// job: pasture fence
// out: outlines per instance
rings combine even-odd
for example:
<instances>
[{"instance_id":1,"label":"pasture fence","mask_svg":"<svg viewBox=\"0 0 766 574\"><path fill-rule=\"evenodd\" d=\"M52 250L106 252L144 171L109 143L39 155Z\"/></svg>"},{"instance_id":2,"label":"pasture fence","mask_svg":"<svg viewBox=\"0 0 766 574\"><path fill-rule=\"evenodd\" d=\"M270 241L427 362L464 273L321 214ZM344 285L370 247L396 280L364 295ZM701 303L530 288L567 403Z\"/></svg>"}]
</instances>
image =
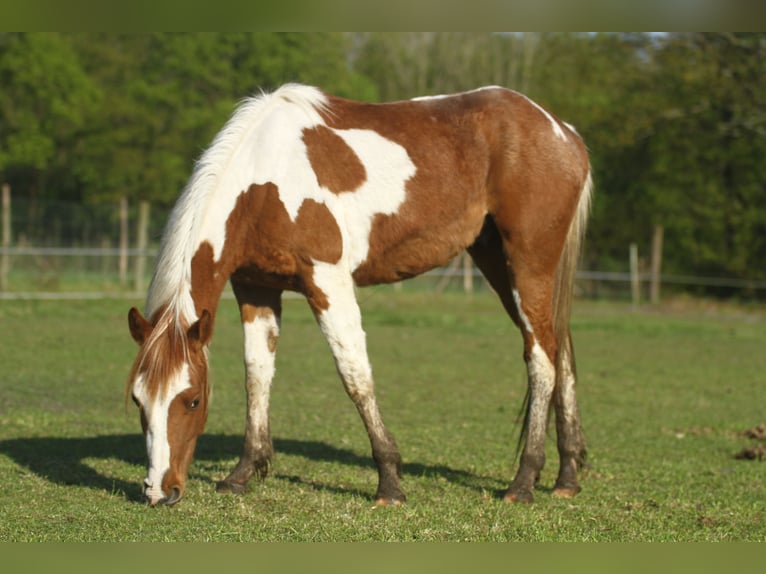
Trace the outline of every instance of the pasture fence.
<instances>
[{"instance_id":1,"label":"pasture fence","mask_svg":"<svg viewBox=\"0 0 766 574\"><path fill-rule=\"evenodd\" d=\"M125 250L115 247L46 247L15 246L0 248L5 277L0 295L0 299L74 299L143 297L157 253L157 248L129 248ZM653 278L650 272L639 273L587 270L577 272L577 295L582 297L632 300L635 305L648 300ZM437 292L459 289L467 294L490 289L480 272L470 264L470 258L462 253L450 265L435 269L419 277L393 285L395 290L433 290ZM766 282L716 277L705 277L686 275L660 275L660 283L665 291L687 290L691 288L723 288L748 294L766 291ZM120 271L120 261L127 259L128 279Z\"/></svg>"},{"instance_id":2,"label":"pasture fence","mask_svg":"<svg viewBox=\"0 0 766 574\"><path fill-rule=\"evenodd\" d=\"M2 187L2 231L0 235L0 299L79 299L122 297L143 297L152 270L163 228L170 211L140 201L130 206L127 201L90 205L74 202L25 199L11 199L9 186ZM577 294L582 297L632 300L637 305L642 301L658 302L660 286L666 292L713 289L725 289L736 296L761 298L766 292L766 282L733 278L661 274L655 233L652 248L652 262L645 269L637 264L637 248L633 244L627 252L625 271L580 270L577 275ZM461 290L469 294L490 288L464 252L446 266L435 269L419 277L394 285L395 290Z\"/></svg>"}]
</instances>

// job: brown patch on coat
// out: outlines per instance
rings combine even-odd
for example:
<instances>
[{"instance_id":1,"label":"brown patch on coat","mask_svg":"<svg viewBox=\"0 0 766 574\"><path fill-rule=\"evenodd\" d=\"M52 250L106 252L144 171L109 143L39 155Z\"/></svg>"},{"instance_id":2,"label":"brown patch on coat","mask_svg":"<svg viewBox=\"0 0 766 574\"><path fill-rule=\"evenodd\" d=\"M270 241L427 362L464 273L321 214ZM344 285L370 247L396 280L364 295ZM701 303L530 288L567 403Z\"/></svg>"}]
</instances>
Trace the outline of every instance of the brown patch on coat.
<instances>
[{"instance_id":1,"label":"brown patch on coat","mask_svg":"<svg viewBox=\"0 0 766 574\"><path fill-rule=\"evenodd\" d=\"M274 330L270 330L268 334L267 341L267 347L270 353L274 354L276 352L276 348L278 339L278 334Z\"/></svg>"},{"instance_id":2,"label":"brown patch on coat","mask_svg":"<svg viewBox=\"0 0 766 574\"><path fill-rule=\"evenodd\" d=\"M263 319L269 319L274 316L274 310L269 307L260 306L248 304L240 304L240 312L242 323L251 323L258 318ZM270 328L267 338L267 348L272 354L276 352L276 348L278 339L278 332Z\"/></svg>"},{"instance_id":3,"label":"brown patch on coat","mask_svg":"<svg viewBox=\"0 0 766 574\"><path fill-rule=\"evenodd\" d=\"M333 98L325 120L330 127L341 129L369 129L404 147L417 170L405 184L407 198L396 213L375 215L372 225L367 259L354 271L354 280L360 285L398 281L421 273L446 263L473 242L481 229L487 208L486 182L491 165L490 143L478 124L477 114L484 113L472 98L459 97L421 102L398 102L386 104L368 104Z\"/></svg>"},{"instance_id":4,"label":"brown patch on coat","mask_svg":"<svg viewBox=\"0 0 766 574\"><path fill-rule=\"evenodd\" d=\"M477 240L487 215L491 217L500 235L507 268L513 269L528 318L547 353L555 355L550 309L553 279L589 167L586 150L579 136L559 121L566 138L557 137L549 120L526 98L510 90L480 90L448 98L380 104L363 104L330 97L330 113L324 114L328 126L339 129L371 129L406 149L417 171L406 183L406 198L396 214L374 216L367 259L354 271L354 280L361 285L401 280L445 263Z\"/></svg>"},{"instance_id":5,"label":"brown patch on coat","mask_svg":"<svg viewBox=\"0 0 766 574\"><path fill-rule=\"evenodd\" d=\"M198 314L204 309L214 309L226 281L236 270L239 276L252 283L274 288L300 291L321 308L327 309L327 297L313 283L313 270L314 260L334 264L340 260L343 246L341 233L337 223L326 205L310 199L305 199L298 212L295 222L292 222L280 198L277 186L270 182L263 185L253 184L240 195L226 222L226 239L219 259L214 261L212 246L206 241L200 245L192 260L192 295Z\"/></svg>"},{"instance_id":6,"label":"brown patch on coat","mask_svg":"<svg viewBox=\"0 0 766 574\"><path fill-rule=\"evenodd\" d=\"M306 147L309 160L319 185L334 193L351 192L359 188L367 179L366 169L355 152L341 137L325 126L319 125L313 128L304 128L302 138Z\"/></svg>"},{"instance_id":7,"label":"brown patch on coat","mask_svg":"<svg viewBox=\"0 0 766 574\"><path fill-rule=\"evenodd\" d=\"M197 439L204 430L207 419L209 395L207 387L207 366L205 361L198 362L190 366L190 379L192 383L191 388L185 390L173 399L169 407L167 437L171 454L169 467L162 479L161 489L169 496L175 487L183 494L188 469L194 453ZM197 407L192 407L193 401L197 401ZM199 383L204 380L204 384Z\"/></svg>"},{"instance_id":8,"label":"brown patch on coat","mask_svg":"<svg viewBox=\"0 0 766 574\"><path fill-rule=\"evenodd\" d=\"M242 323L250 323L254 321L258 318L262 318L262 319L270 317L272 313L269 309L247 304L245 304L240 306L240 311Z\"/></svg>"}]
</instances>

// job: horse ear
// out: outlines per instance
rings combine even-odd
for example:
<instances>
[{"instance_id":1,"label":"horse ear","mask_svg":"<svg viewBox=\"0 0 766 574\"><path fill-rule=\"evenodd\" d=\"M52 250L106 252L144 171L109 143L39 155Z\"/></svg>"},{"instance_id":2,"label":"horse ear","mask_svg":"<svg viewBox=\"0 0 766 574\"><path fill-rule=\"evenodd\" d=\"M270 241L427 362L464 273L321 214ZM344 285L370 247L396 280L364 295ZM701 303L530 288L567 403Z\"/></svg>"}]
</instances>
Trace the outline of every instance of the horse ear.
<instances>
[{"instance_id":1,"label":"horse ear","mask_svg":"<svg viewBox=\"0 0 766 574\"><path fill-rule=\"evenodd\" d=\"M204 346L208 344L212 336L212 317L208 310L204 309L202 312L199 319L189 328L187 333L189 340L199 343L199 345Z\"/></svg>"},{"instance_id":2,"label":"horse ear","mask_svg":"<svg viewBox=\"0 0 766 574\"><path fill-rule=\"evenodd\" d=\"M138 310L134 307L130 309L128 316L128 320L130 332L134 340L140 345L144 342L151 332L153 328L152 324L144 318Z\"/></svg>"}]
</instances>

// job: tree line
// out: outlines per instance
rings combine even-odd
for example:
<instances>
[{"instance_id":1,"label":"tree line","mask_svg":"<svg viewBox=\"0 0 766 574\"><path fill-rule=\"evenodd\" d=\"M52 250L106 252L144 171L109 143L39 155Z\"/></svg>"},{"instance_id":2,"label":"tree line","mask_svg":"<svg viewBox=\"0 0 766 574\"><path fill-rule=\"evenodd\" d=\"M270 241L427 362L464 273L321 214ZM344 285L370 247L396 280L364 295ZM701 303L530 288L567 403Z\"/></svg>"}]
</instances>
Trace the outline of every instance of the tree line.
<instances>
[{"instance_id":1,"label":"tree line","mask_svg":"<svg viewBox=\"0 0 766 574\"><path fill-rule=\"evenodd\" d=\"M369 101L392 100L498 84L520 90L577 127L590 149L597 188L586 250L586 267L607 270L625 270L628 244L635 242L647 253L654 227L664 227L663 273L765 280L766 272L766 35L713 33L648 34L496 33L314 33L207 33L102 34L0 33L0 182L10 183L16 196L33 202L53 199L92 203L147 200L158 206L170 206L188 178L194 162L241 98L292 81L314 84L333 94Z\"/></svg>"}]
</instances>

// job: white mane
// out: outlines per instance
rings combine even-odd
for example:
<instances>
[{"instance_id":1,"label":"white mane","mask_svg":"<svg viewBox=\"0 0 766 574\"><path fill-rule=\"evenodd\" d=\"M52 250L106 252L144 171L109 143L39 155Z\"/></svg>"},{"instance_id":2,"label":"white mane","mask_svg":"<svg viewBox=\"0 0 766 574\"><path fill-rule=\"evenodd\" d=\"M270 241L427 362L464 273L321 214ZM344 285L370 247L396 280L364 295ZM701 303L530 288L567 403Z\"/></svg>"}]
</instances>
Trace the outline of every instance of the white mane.
<instances>
[{"instance_id":1,"label":"white mane","mask_svg":"<svg viewBox=\"0 0 766 574\"><path fill-rule=\"evenodd\" d=\"M295 84L287 84L270 94L262 93L244 100L196 163L193 173L172 211L165 229L153 275L148 291L144 313L149 319L162 306L167 305L167 312L175 315L175 323L179 325L181 319L191 322L197 319L194 303L191 297L191 261L199 245L200 229L205 214L222 184L229 163L246 140L275 106L284 105L296 106L312 117L327 106L327 97L317 88Z\"/></svg>"}]
</instances>

